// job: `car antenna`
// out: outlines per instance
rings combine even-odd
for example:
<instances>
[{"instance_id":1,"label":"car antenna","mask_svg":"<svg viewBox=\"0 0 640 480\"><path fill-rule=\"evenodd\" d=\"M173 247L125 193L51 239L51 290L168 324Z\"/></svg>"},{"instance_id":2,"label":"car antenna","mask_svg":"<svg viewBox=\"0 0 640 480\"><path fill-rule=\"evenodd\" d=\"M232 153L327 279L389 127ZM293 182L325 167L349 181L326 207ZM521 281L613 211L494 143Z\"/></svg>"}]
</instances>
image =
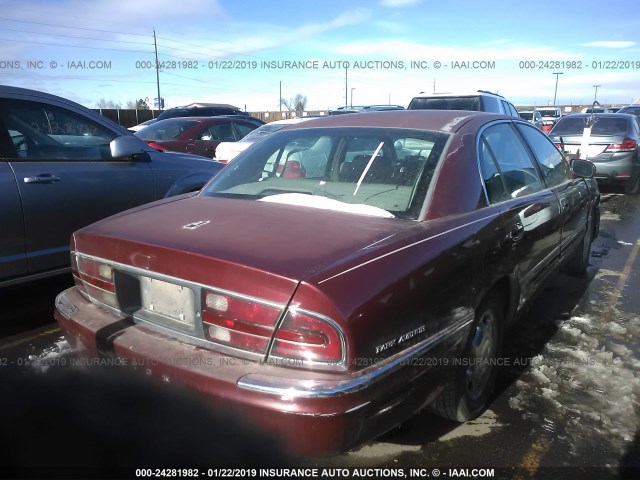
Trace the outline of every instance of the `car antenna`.
<instances>
[{"instance_id":1,"label":"car antenna","mask_svg":"<svg viewBox=\"0 0 640 480\"><path fill-rule=\"evenodd\" d=\"M587 129L592 127L595 121L595 109L596 105L600 106L599 102L596 100L594 100L591 110L591 114L588 118L586 124Z\"/></svg>"}]
</instances>

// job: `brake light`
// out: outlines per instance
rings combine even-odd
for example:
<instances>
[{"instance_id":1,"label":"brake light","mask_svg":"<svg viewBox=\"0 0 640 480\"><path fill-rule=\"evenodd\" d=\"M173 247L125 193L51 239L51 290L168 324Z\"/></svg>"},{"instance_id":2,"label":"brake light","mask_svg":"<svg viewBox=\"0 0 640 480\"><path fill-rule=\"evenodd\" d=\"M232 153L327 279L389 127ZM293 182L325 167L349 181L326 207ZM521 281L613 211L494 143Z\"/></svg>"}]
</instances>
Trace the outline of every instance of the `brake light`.
<instances>
[{"instance_id":1,"label":"brake light","mask_svg":"<svg viewBox=\"0 0 640 480\"><path fill-rule=\"evenodd\" d=\"M637 146L637 142L629 138L625 138L621 144L611 144L604 150L610 152L622 152L631 151L635 150Z\"/></svg>"},{"instance_id":2,"label":"brake light","mask_svg":"<svg viewBox=\"0 0 640 480\"><path fill-rule=\"evenodd\" d=\"M283 178L306 178L306 171L299 161L288 161L282 175Z\"/></svg>"},{"instance_id":3,"label":"brake light","mask_svg":"<svg viewBox=\"0 0 640 480\"><path fill-rule=\"evenodd\" d=\"M316 316L291 309L287 314L282 324L276 333L271 355L279 357L283 357L315 362L336 363L343 360L344 348L342 336L338 329L331 321Z\"/></svg>"},{"instance_id":4,"label":"brake light","mask_svg":"<svg viewBox=\"0 0 640 480\"><path fill-rule=\"evenodd\" d=\"M211 341L243 350L260 353L265 353L281 311L279 308L221 293L209 291L205 291L203 295L202 318L205 335Z\"/></svg>"},{"instance_id":5,"label":"brake light","mask_svg":"<svg viewBox=\"0 0 640 480\"><path fill-rule=\"evenodd\" d=\"M167 151L168 149L165 147L161 145L157 144L153 142L148 142L148 145L157 150L163 151Z\"/></svg>"},{"instance_id":6,"label":"brake light","mask_svg":"<svg viewBox=\"0 0 640 480\"><path fill-rule=\"evenodd\" d=\"M81 292L93 299L117 309L118 305L115 293L114 278L113 270L112 266L94 259L72 255L72 271L75 283Z\"/></svg>"}]
</instances>

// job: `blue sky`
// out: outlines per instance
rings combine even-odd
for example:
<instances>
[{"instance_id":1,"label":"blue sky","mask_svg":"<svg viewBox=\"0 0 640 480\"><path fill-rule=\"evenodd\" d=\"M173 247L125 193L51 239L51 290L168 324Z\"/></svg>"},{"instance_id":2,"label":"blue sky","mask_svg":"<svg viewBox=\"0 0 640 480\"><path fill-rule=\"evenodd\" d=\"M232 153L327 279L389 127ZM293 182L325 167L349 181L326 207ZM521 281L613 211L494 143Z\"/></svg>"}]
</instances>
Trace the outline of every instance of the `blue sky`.
<instances>
[{"instance_id":1,"label":"blue sky","mask_svg":"<svg viewBox=\"0 0 640 480\"><path fill-rule=\"evenodd\" d=\"M307 97L308 110L324 110L346 104L406 104L419 91L495 90L517 105L546 105L552 102L557 78L557 104L591 104L598 84L598 102L629 104L640 96L640 4L636 0L578 1L425 0L329 1L185 0L91 0L30 1L0 0L0 83L46 91L94 108L101 98L121 103L157 96L153 35L156 30L160 63L160 89L168 107L200 101L230 103L251 111L278 110L280 86L285 100L299 93Z\"/></svg>"}]
</instances>

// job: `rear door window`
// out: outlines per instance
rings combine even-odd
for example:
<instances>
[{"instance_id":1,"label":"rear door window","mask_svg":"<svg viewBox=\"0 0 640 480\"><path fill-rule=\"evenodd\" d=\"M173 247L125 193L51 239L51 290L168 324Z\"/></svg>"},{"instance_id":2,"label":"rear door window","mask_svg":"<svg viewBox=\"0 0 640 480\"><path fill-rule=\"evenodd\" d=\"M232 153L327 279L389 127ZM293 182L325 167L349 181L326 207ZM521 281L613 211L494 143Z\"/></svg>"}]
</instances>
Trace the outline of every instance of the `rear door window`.
<instances>
[{"instance_id":1,"label":"rear door window","mask_svg":"<svg viewBox=\"0 0 640 480\"><path fill-rule=\"evenodd\" d=\"M570 180L570 175L567 164L563 157L547 136L536 129L522 124L517 124L518 130L522 133L533 152L548 187L554 187Z\"/></svg>"},{"instance_id":2,"label":"rear door window","mask_svg":"<svg viewBox=\"0 0 640 480\"><path fill-rule=\"evenodd\" d=\"M490 200L493 202L502 200L504 195L500 189L493 186L498 182L495 178L499 176L507 198L515 198L520 197L543 190L544 186L536 168L527 150L511 125L507 123L501 123L491 126L484 130L480 139L480 164ZM492 160L497 168L497 173L491 170ZM490 192L495 189L497 194L493 197ZM488 181L493 178L493 185L489 185Z\"/></svg>"}]
</instances>

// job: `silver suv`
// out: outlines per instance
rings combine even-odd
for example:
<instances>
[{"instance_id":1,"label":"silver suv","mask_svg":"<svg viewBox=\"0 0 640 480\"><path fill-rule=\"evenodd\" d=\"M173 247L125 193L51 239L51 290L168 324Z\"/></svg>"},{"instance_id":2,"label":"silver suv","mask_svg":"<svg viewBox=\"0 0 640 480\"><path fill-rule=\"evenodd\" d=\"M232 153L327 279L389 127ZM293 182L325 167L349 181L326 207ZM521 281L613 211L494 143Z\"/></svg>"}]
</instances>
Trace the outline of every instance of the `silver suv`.
<instances>
[{"instance_id":1,"label":"silver suv","mask_svg":"<svg viewBox=\"0 0 640 480\"><path fill-rule=\"evenodd\" d=\"M425 109L432 110L461 110L480 111L498 113L518 117L520 116L513 104L500 95L483 90L479 90L475 92L465 93L436 93L430 94L422 93L412 99L408 107L409 110Z\"/></svg>"}]
</instances>

